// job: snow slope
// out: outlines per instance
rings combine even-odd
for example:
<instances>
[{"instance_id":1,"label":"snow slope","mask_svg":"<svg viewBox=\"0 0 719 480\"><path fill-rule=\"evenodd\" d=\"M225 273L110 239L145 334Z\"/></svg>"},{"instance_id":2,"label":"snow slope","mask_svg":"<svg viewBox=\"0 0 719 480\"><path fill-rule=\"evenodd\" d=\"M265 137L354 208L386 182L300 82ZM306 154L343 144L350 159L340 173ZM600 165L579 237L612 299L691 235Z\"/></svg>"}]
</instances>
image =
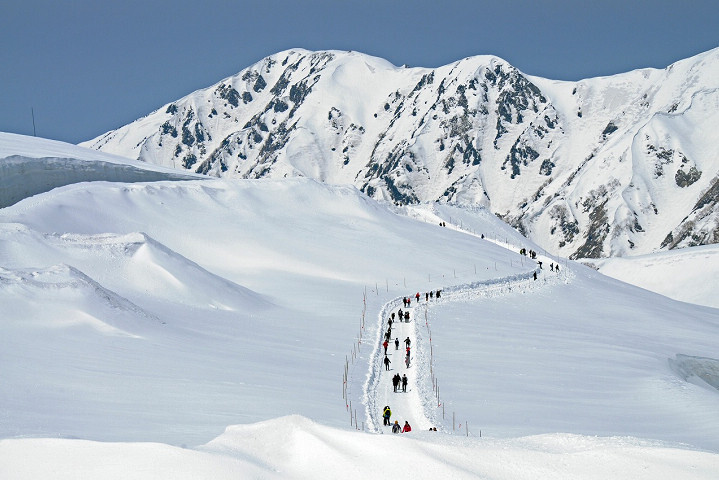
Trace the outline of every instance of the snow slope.
<instances>
[{"instance_id":1,"label":"snow slope","mask_svg":"<svg viewBox=\"0 0 719 480\"><path fill-rule=\"evenodd\" d=\"M431 205L396 208L378 204L350 186L332 186L305 179L284 180L213 180L71 183L0 209L0 407L0 477L9 479L60 478L323 478L409 475L418 479L448 476L455 478L714 478L719 464L719 421L715 416L719 395L713 384L719 310L675 301L617 281L577 264L550 256L481 209ZM392 357L392 367L410 376L410 393L393 393L381 365L380 337L403 296L442 289L442 298L413 304L410 322L395 327L396 336L411 336L413 359L409 369ZM410 420L415 430L395 437L378 424L378 407L391 404L395 420ZM522 247L539 251L543 268L517 252Z\"/></svg>"},{"instance_id":2,"label":"snow slope","mask_svg":"<svg viewBox=\"0 0 719 480\"><path fill-rule=\"evenodd\" d=\"M681 301L719 308L719 298L717 298L715 285L719 284L719 248L715 245L686 248L672 251L626 258L616 258L593 260L585 259L581 260L603 274Z\"/></svg>"}]
</instances>

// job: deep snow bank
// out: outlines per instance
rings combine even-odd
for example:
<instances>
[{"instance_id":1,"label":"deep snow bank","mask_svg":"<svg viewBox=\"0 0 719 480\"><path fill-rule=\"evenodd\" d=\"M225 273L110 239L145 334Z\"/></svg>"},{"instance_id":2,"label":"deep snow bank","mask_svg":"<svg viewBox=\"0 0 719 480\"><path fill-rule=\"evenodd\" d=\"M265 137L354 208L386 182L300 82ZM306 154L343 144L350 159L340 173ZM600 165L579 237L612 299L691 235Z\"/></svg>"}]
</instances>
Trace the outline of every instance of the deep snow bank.
<instances>
[{"instance_id":1,"label":"deep snow bank","mask_svg":"<svg viewBox=\"0 0 719 480\"><path fill-rule=\"evenodd\" d=\"M103 443L78 440L24 439L0 441L0 477L6 480L34 480L39 478L68 479L146 479L171 478L177 480L203 478L225 479L248 478L279 479L331 479L404 478L435 480L439 478L509 480L534 480L538 478L575 480L604 478L642 480L714 480L719 463L719 455L669 446L626 437L603 438L564 434L544 435L503 440L465 438L424 431L398 435L373 435L321 426L301 416L290 416L254 424L228 427L224 434L200 448L187 449L154 443Z\"/></svg>"},{"instance_id":2,"label":"deep snow bank","mask_svg":"<svg viewBox=\"0 0 719 480\"><path fill-rule=\"evenodd\" d=\"M48 191L54 188L75 183L91 181L131 182L143 182L165 180L180 180L201 177L132 160L56 141L0 132L0 208L11 205L27 197Z\"/></svg>"}]
</instances>

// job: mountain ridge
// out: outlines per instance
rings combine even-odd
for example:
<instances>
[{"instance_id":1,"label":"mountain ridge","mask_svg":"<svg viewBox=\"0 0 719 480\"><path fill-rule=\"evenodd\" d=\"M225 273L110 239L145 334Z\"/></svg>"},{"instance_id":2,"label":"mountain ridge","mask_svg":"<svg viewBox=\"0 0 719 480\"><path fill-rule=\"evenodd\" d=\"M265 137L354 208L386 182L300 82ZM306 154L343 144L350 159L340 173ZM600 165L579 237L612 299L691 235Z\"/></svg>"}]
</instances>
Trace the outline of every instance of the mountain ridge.
<instances>
[{"instance_id":1,"label":"mountain ridge","mask_svg":"<svg viewBox=\"0 0 719 480\"><path fill-rule=\"evenodd\" d=\"M719 242L719 216L713 212L719 199L719 166L716 128L719 124L719 49L710 50L662 69L640 69L628 73L569 82L526 75L496 55L469 57L439 68L397 67L385 60L356 52L290 50L271 55L233 76L166 105L139 120L81 145L155 164L221 177L253 178L307 176L323 182L354 185L370 197L399 204L436 202L483 206L551 252L572 258L624 256Z\"/></svg>"}]
</instances>

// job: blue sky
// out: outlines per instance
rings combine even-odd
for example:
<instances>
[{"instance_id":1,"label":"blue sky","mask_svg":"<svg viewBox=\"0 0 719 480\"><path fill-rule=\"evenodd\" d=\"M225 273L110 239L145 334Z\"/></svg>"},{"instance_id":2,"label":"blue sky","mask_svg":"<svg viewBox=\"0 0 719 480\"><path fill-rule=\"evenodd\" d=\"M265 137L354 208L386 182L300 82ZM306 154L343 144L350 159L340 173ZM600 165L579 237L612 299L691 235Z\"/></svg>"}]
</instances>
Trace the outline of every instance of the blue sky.
<instances>
[{"instance_id":1,"label":"blue sky","mask_svg":"<svg viewBox=\"0 0 719 480\"><path fill-rule=\"evenodd\" d=\"M563 80L609 75L647 67L663 68L676 61L719 46L719 7L716 0L655 0L457 1L344 0L324 1L255 0L251 1L209 0L142 1L134 0L6 0L0 8L0 131L33 135L33 113L38 136L77 143L128 123L165 104L236 73L264 57L289 48L354 50L384 58L397 65L437 67L471 55L490 54L500 56L527 74Z\"/></svg>"}]
</instances>

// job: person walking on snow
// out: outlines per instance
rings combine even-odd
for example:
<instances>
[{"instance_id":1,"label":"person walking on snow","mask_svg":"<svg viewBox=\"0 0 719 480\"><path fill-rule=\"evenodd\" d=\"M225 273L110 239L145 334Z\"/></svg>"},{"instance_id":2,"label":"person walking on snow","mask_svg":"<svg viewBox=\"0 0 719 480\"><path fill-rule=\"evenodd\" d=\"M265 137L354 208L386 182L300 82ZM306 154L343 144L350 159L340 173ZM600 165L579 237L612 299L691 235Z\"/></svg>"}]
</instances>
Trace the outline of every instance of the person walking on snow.
<instances>
[{"instance_id":1,"label":"person walking on snow","mask_svg":"<svg viewBox=\"0 0 719 480\"><path fill-rule=\"evenodd\" d=\"M395 422L392 426L392 432L396 434L400 433L401 432L401 428L397 420Z\"/></svg>"},{"instance_id":2,"label":"person walking on snow","mask_svg":"<svg viewBox=\"0 0 719 480\"><path fill-rule=\"evenodd\" d=\"M392 378L393 388L394 386L394 392L396 393L399 386L400 381L400 377L398 373Z\"/></svg>"},{"instance_id":3,"label":"person walking on snow","mask_svg":"<svg viewBox=\"0 0 719 480\"><path fill-rule=\"evenodd\" d=\"M391 370L389 366L391 362L387 356L385 354L384 363L387 371Z\"/></svg>"},{"instance_id":4,"label":"person walking on snow","mask_svg":"<svg viewBox=\"0 0 719 480\"><path fill-rule=\"evenodd\" d=\"M407 386L408 382L408 377L407 379L406 375L403 375L401 379L402 389L402 391L406 393Z\"/></svg>"},{"instance_id":5,"label":"person walking on snow","mask_svg":"<svg viewBox=\"0 0 719 480\"><path fill-rule=\"evenodd\" d=\"M398 350L399 345L399 341L398 338L396 338L394 343L395 343L396 350Z\"/></svg>"},{"instance_id":6,"label":"person walking on snow","mask_svg":"<svg viewBox=\"0 0 719 480\"><path fill-rule=\"evenodd\" d=\"M415 296L416 298L417 303L419 303L420 298L420 294L418 291Z\"/></svg>"},{"instance_id":7,"label":"person walking on snow","mask_svg":"<svg viewBox=\"0 0 719 480\"><path fill-rule=\"evenodd\" d=\"M405 343L407 348L409 348L411 343L411 341L409 337L407 337L404 342Z\"/></svg>"},{"instance_id":8,"label":"person walking on snow","mask_svg":"<svg viewBox=\"0 0 719 480\"><path fill-rule=\"evenodd\" d=\"M402 433L407 433L411 431L411 427L408 422L409 421L405 421L404 428L403 426Z\"/></svg>"},{"instance_id":9,"label":"person walking on snow","mask_svg":"<svg viewBox=\"0 0 719 480\"><path fill-rule=\"evenodd\" d=\"M390 425L391 410L389 406L385 406L383 410L383 419L385 427Z\"/></svg>"},{"instance_id":10,"label":"person walking on snow","mask_svg":"<svg viewBox=\"0 0 719 480\"><path fill-rule=\"evenodd\" d=\"M385 340L382 344L384 348L384 352L386 356L387 354L387 349L389 344L387 340Z\"/></svg>"}]
</instances>

